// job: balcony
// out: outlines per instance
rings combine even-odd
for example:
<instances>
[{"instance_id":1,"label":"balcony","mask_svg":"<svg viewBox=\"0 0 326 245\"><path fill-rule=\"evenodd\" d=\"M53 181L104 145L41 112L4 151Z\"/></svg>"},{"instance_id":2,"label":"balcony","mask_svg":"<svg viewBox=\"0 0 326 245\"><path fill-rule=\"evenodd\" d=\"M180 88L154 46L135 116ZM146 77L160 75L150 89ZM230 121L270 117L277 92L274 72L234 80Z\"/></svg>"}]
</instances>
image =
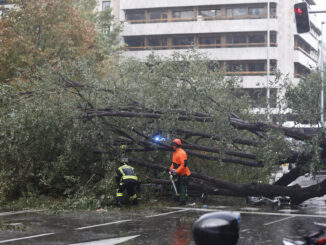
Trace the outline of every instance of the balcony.
<instances>
[{"instance_id":1,"label":"balcony","mask_svg":"<svg viewBox=\"0 0 326 245\"><path fill-rule=\"evenodd\" d=\"M199 49L199 52L207 56L208 59L215 60L262 60L266 59L267 55L266 47L249 47L227 48L219 48L209 49L203 47ZM153 53L163 58L166 57L172 57L173 53L178 52L182 53L184 52L188 52L189 48L194 46L186 45L186 47L180 47L176 50L172 49L158 50L133 50L125 52L123 56L130 57L134 57L139 59L144 60L151 54ZM270 50L270 59L278 60L277 48L273 46Z\"/></svg>"},{"instance_id":2,"label":"balcony","mask_svg":"<svg viewBox=\"0 0 326 245\"><path fill-rule=\"evenodd\" d=\"M213 6L217 4L217 0L200 0L202 1L194 0L177 0L179 1L171 0L137 0L139 1L131 0L121 0L120 2L120 6L122 10L133 9L157 8L179 7L192 6ZM241 4L240 5L244 3L244 1L242 0L219 0L218 3L220 5ZM259 3L263 4L266 3L266 0L246 0L246 4L255 4ZM273 3L277 3L280 1L278 0L269 0Z\"/></svg>"},{"instance_id":3,"label":"balcony","mask_svg":"<svg viewBox=\"0 0 326 245\"><path fill-rule=\"evenodd\" d=\"M294 53L294 62L297 63L298 63L308 68L312 69L318 66L317 60L315 60L307 54L304 50L300 49L296 49Z\"/></svg>"},{"instance_id":4,"label":"balcony","mask_svg":"<svg viewBox=\"0 0 326 245\"><path fill-rule=\"evenodd\" d=\"M134 25L129 23L125 23L122 34L122 36L162 35L166 34L175 35L173 34L212 33L219 33L242 32L251 32L266 31L267 25L267 19L244 19L226 20L222 20L202 21L198 19L197 21L172 22L160 23L156 23L142 24ZM277 20L273 18L270 22L270 31L277 31L278 27Z\"/></svg>"}]
</instances>

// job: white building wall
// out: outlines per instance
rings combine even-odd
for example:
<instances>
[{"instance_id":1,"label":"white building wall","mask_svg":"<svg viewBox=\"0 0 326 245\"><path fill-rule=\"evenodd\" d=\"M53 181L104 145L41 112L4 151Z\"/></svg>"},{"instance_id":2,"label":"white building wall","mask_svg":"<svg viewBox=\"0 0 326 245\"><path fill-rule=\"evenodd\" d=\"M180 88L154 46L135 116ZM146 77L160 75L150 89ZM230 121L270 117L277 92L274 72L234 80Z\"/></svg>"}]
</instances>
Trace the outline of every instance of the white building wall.
<instances>
[{"instance_id":1,"label":"white building wall","mask_svg":"<svg viewBox=\"0 0 326 245\"><path fill-rule=\"evenodd\" d=\"M136 9L171 8L194 6L227 5L256 4L257 3L267 3L267 0L173 0L113 0L115 3L114 8L114 12L123 23L124 27L121 37L140 36L167 35L194 34L219 33L256 32L266 32L268 27L268 23L267 19L251 19L204 21L199 20L195 21L183 22L150 23L142 24L131 24L125 21L125 11ZM294 50L294 36L297 35L296 31L293 5L303 0L270 0L270 3L276 3L277 9L277 19L273 18L269 20L269 30L277 33L277 47L270 47L270 60L277 60L277 66L281 73L290 77L294 83L298 83L299 79L294 77L294 62L300 63L308 68L314 68L319 64L308 55L298 50ZM223 48L199 49L199 51L207 55L208 58L215 60L244 60L267 60L267 47L256 47L248 48L244 47L242 48ZM163 57L169 57L175 52L186 52L187 50L178 49L172 50L150 50L128 51L124 53L126 58L133 57L143 60L150 54L153 53ZM266 76L243 76L243 87L247 88L266 87ZM318 38L310 33L300 35L314 50L319 50L319 42ZM311 21L317 26L319 26L313 15ZM269 78L273 81L276 77L272 76ZM274 85L276 88L280 85Z\"/></svg>"},{"instance_id":2,"label":"white building wall","mask_svg":"<svg viewBox=\"0 0 326 245\"><path fill-rule=\"evenodd\" d=\"M124 23L124 27L123 29L122 36L131 36L154 35L160 35L167 34L171 35L176 34L188 34L215 33L242 32L248 32L267 31L267 19L245 19L243 20L227 20L205 21L172 22L166 23L159 23L137 24ZM270 27L271 31L277 31L278 27L277 19L270 19Z\"/></svg>"},{"instance_id":3,"label":"white building wall","mask_svg":"<svg viewBox=\"0 0 326 245\"><path fill-rule=\"evenodd\" d=\"M294 62L299 63L303 65L308 68L314 69L314 68L318 67L318 62L312 59L304 53L300 51L296 50L294 52L293 59L294 57Z\"/></svg>"},{"instance_id":4,"label":"white building wall","mask_svg":"<svg viewBox=\"0 0 326 245\"><path fill-rule=\"evenodd\" d=\"M294 34L295 26L293 6L293 1L280 1L277 7L278 33L277 37L278 49L278 54L280 58L278 61L278 68L282 74L287 75L291 78L294 76Z\"/></svg>"},{"instance_id":5,"label":"white building wall","mask_svg":"<svg viewBox=\"0 0 326 245\"><path fill-rule=\"evenodd\" d=\"M191 6L199 6L220 5L239 4L262 3L266 3L266 0L212 0L121 0L121 2L120 6L121 10L133 9L156 8L178 7ZM286 0L270 0L270 2L275 3L277 3Z\"/></svg>"},{"instance_id":6,"label":"white building wall","mask_svg":"<svg viewBox=\"0 0 326 245\"><path fill-rule=\"evenodd\" d=\"M205 55L208 59L213 60L229 61L261 60L266 60L266 48L262 47L259 48L255 47L250 47L246 48L229 48L199 49L200 52ZM144 60L151 54L155 54L162 58L171 57L174 52L180 52L178 53L188 52L188 49L178 49L176 50L145 50L131 51L125 52L125 57L137 57L137 59ZM273 47L270 50L270 58L274 60L278 60L278 55L277 48Z\"/></svg>"}]
</instances>

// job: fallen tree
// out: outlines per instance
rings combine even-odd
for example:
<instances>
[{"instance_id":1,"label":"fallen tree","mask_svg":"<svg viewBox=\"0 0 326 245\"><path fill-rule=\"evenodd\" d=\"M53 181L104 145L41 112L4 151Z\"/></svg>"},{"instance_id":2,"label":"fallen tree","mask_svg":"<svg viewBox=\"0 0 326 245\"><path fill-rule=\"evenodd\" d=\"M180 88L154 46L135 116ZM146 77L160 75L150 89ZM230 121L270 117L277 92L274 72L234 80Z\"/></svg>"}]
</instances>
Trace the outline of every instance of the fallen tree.
<instances>
[{"instance_id":1,"label":"fallen tree","mask_svg":"<svg viewBox=\"0 0 326 245\"><path fill-rule=\"evenodd\" d=\"M170 143L173 138L180 138L189 156L192 172L192 178L203 181L202 186L195 182L191 183L190 187L208 193L243 197L250 196L261 196L272 197L286 195L291 197L294 203L299 203L312 197L323 195L325 191L324 182L306 188L296 189L286 186L298 177L317 168L317 163L323 166L322 156L325 155L322 138L313 137L295 129L286 128L276 123L268 122L264 116L253 115L247 98L237 98L234 93L237 83L237 77L224 77L223 70L215 72L207 68L207 61L181 56L165 62L155 61L146 64L136 61L121 63L119 67L120 71L113 74L106 80L100 80L88 64L75 64L78 72L72 73L73 68L59 71L47 67L32 75L33 86L24 86L19 91L3 90L3 105L8 105L7 111L3 110L2 117L6 129L0 137L2 150L1 160L6 163L4 169L10 173L6 179L8 183L13 183L13 176L21 176L22 182L32 183L33 188L46 185L65 194L79 185L85 185L93 174L102 173L101 178L110 178L118 156L125 154L130 158L131 163L144 167L142 174L153 173L159 176L153 179L166 183L162 178L166 172L172 150ZM273 184L267 184L270 176L283 162L292 163L297 166ZM32 149L24 147L23 162L28 162L27 167L22 166L21 159L16 157L19 153L18 145L23 146L35 145ZM285 136L305 143L298 150L297 143L286 140ZM154 140L156 135L165 140ZM121 150L120 145L126 145L127 149Z\"/></svg>"}]
</instances>

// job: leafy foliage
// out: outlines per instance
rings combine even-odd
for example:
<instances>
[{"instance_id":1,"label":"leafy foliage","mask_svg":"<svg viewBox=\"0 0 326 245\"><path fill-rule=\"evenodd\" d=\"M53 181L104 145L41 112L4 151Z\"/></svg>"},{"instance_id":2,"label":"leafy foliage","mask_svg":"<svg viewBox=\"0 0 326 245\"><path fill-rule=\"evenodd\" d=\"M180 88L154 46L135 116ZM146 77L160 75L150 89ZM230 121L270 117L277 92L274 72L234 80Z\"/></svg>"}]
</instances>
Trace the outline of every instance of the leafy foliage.
<instances>
[{"instance_id":1,"label":"leafy foliage","mask_svg":"<svg viewBox=\"0 0 326 245\"><path fill-rule=\"evenodd\" d=\"M0 20L0 34L1 38L0 47L0 81L9 83L20 69L29 69L35 72L35 68L44 64L50 64L55 67L59 61L70 60L86 55L94 44L95 29L93 24L84 20L73 4L74 0L11 0L15 7L10 9Z\"/></svg>"},{"instance_id":2,"label":"leafy foliage","mask_svg":"<svg viewBox=\"0 0 326 245\"><path fill-rule=\"evenodd\" d=\"M117 166L117 159L123 154L169 167L172 154L160 150L182 131L193 132L199 131L214 136L210 138L183 134L182 140L190 144L198 144L220 150L213 153L197 151L203 158L191 157L189 162L193 171L240 184L251 182L268 182L270 173L275 171L280 161L290 155L295 144L287 141L281 133L274 131L265 134L270 138L266 142L257 146L234 144L234 138L259 141L264 135L237 129L229 123L231 115L249 121L259 122L263 117L253 114L250 98L246 96L238 97L235 92L241 82L240 77L226 75L217 62L212 62L195 50L184 53L175 53L172 57L162 59L152 54L144 61L119 58L117 35L121 27L113 24L113 17L110 10L97 14L89 10L95 7L95 1L72 0L14 0L18 7L10 11L0 22L1 37L0 48L0 67L9 67L0 71L0 129L0 183L2 196L6 199L42 194L55 194L70 198L72 207L98 207L110 204L114 194L114 170ZM309 75L298 87L287 86L286 103L302 119L308 118L312 122L317 122L319 109L311 110L316 104L319 96L310 96L319 92L318 73ZM225 159L230 151L253 153L264 164L264 168L250 168L229 163ZM304 146L312 155L311 170L316 169L320 159L319 138L317 137ZM165 173L155 171L139 170L139 174L143 179L148 177L165 178ZM167 140L158 144L152 142L152 136L159 133ZM120 144L128 144L128 152L122 152ZM205 156L214 157L215 161L203 160ZM16 83L10 83L14 78Z\"/></svg>"},{"instance_id":3,"label":"leafy foliage","mask_svg":"<svg viewBox=\"0 0 326 245\"><path fill-rule=\"evenodd\" d=\"M286 100L288 104L288 107L292 109L292 113L296 116L295 121L308 124L317 124L320 120L320 99L322 87L320 72L318 71L314 71L300 80L298 86L291 83L286 84L285 88L286 90Z\"/></svg>"}]
</instances>

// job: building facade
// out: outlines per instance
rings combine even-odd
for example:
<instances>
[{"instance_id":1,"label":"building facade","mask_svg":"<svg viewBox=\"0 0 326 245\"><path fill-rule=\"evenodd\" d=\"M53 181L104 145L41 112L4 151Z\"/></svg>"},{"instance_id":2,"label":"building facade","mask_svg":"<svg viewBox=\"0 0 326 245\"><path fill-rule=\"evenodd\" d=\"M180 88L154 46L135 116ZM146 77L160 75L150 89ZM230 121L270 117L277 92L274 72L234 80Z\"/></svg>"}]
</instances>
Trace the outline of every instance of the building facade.
<instances>
[{"instance_id":1,"label":"building facade","mask_svg":"<svg viewBox=\"0 0 326 245\"><path fill-rule=\"evenodd\" d=\"M242 88L254 99L259 100L257 95L266 94L268 69L269 66L271 72L275 67L283 74L287 76L296 84L303 75L320 64L320 38L321 32L315 16L310 15L311 25L311 33L297 34L295 24L293 5L301 0L176 0L97 0L96 11L101 11L107 8L111 8L116 21L123 23L123 31L120 37L125 50L124 55L128 57L135 57L143 61L151 52L165 58L171 55L176 51L184 52L191 48L196 47L210 59L219 62L229 75L236 74L242 77ZM271 97L276 98L276 94L280 92L279 84L271 83L270 88ZM314 0L305 0L310 6L315 5ZM275 78L272 72L268 79L273 82ZM7 6L5 0L0 0L0 5ZM270 102L272 107L277 103ZM259 99L265 102L267 99Z\"/></svg>"},{"instance_id":2,"label":"building facade","mask_svg":"<svg viewBox=\"0 0 326 245\"><path fill-rule=\"evenodd\" d=\"M267 88L267 75L268 59L270 63L270 70L277 68L282 74L287 75L294 83L298 82L300 77L319 65L319 42L321 33L314 15L311 15L311 32L304 34L297 34L295 24L293 4L302 0L285 1L280 0L154 0L111 0L111 5L116 16L122 22L124 27L120 37L125 47L125 56L137 58L143 60L153 52L162 57L169 57L174 51L183 52L190 48L196 47L210 59L220 61L225 68L228 74L239 74L242 78L242 87L250 96L255 97L256 93L262 94ZM272 83L270 89L272 97L278 93L279 85ZM310 6L315 4L314 0L305 0ZM270 81L274 81L276 76L270 75ZM267 49L268 40L270 44Z\"/></svg>"}]
</instances>

